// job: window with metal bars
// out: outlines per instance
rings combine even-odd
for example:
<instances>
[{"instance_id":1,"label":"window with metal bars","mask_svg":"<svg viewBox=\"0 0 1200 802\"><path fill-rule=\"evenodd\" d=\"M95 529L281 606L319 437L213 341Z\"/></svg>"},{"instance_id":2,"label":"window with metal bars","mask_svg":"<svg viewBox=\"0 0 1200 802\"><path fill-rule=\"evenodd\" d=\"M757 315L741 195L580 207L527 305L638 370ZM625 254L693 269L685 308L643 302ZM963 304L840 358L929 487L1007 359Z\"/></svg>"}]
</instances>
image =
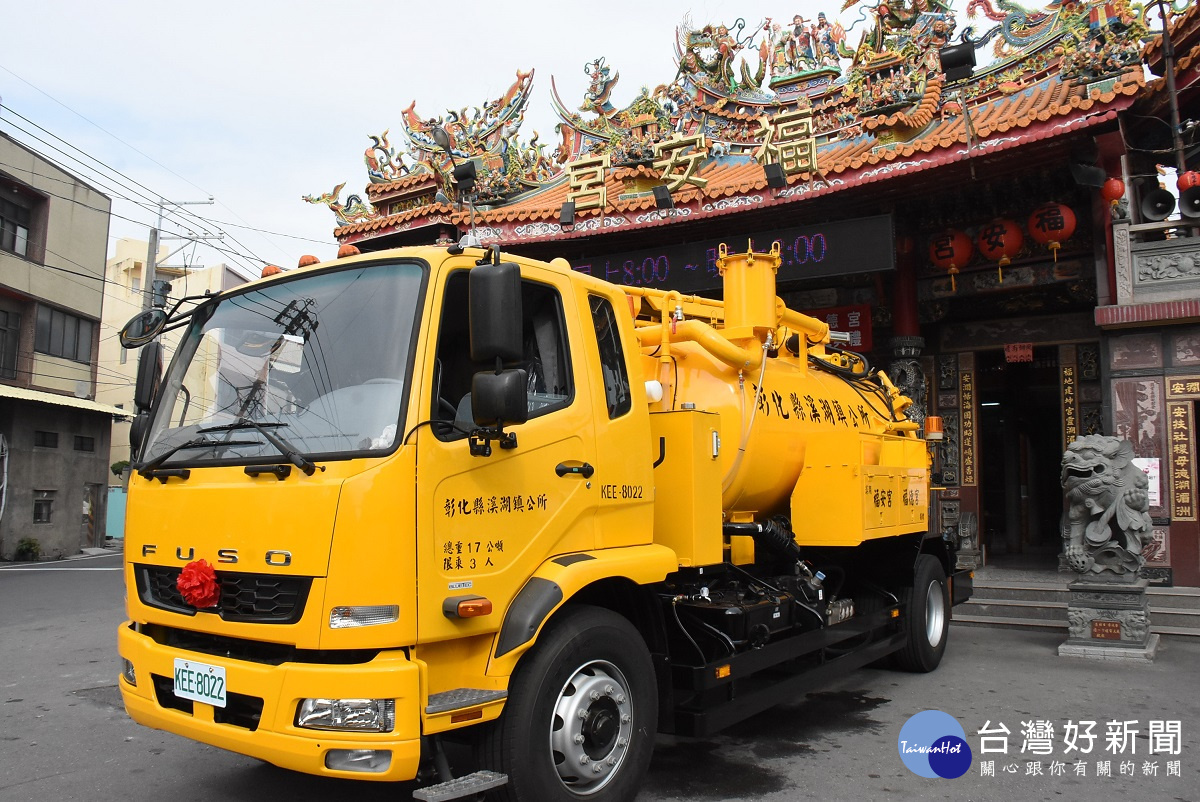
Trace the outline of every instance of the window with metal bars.
<instances>
[{"instance_id":1,"label":"window with metal bars","mask_svg":"<svg viewBox=\"0 0 1200 802\"><path fill-rule=\"evenodd\" d=\"M0 249L23 257L28 256L29 236L32 214L30 209L20 201L18 195L11 198L0 198Z\"/></svg>"},{"instance_id":2,"label":"window with metal bars","mask_svg":"<svg viewBox=\"0 0 1200 802\"><path fill-rule=\"evenodd\" d=\"M93 335L96 323L44 305L38 308L35 324L34 351L79 362L87 363L91 361Z\"/></svg>"},{"instance_id":3,"label":"window with metal bars","mask_svg":"<svg viewBox=\"0 0 1200 802\"><path fill-rule=\"evenodd\" d=\"M52 523L53 506L55 491L34 490L33 523Z\"/></svg>"}]
</instances>

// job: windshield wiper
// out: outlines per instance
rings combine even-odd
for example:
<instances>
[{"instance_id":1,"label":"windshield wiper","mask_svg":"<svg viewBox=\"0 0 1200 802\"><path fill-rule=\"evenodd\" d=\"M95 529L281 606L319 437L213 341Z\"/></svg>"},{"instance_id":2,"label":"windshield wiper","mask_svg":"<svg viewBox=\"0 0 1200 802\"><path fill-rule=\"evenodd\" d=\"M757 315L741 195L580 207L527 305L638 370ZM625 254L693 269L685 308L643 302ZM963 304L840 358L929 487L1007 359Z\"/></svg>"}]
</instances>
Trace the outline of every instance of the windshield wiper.
<instances>
[{"instance_id":1,"label":"windshield wiper","mask_svg":"<svg viewBox=\"0 0 1200 802\"><path fill-rule=\"evenodd\" d=\"M274 428L283 428L289 424L281 422L270 422L260 423L248 418L242 417L229 424L201 428L196 431L201 434L224 431L231 431L247 428L252 428L260 434L294 465L310 477L318 468L324 472L324 466L318 466L310 459L285 440L270 430Z\"/></svg>"},{"instance_id":2,"label":"windshield wiper","mask_svg":"<svg viewBox=\"0 0 1200 802\"><path fill-rule=\"evenodd\" d=\"M169 458L179 451L191 448L214 447L227 447L243 445L261 445L260 441L241 440L217 441L202 437L196 437L172 447L156 457L144 463L136 469L143 478L154 478L155 469L161 465ZM199 433L204 432L198 429Z\"/></svg>"}]
</instances>

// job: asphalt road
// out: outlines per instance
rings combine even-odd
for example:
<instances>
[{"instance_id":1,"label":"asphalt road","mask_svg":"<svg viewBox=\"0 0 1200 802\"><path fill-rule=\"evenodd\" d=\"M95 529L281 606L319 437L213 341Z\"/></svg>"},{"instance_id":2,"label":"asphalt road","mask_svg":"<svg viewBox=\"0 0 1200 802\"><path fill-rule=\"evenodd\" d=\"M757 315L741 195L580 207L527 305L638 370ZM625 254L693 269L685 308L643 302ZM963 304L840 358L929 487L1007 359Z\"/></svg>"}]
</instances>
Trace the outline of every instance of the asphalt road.
<instances>
[{"instance_id":1,"label":"asphalt road","mask_svg":"<svg viewBox=\"0 0 1200 802\"><path fill-rule=\"evenodd\" d=\"M1089 800L1097 799L1200 800L1200 641L1165 638L1154 665L1133 666L1057 657L1060 635L954 626L942 668L929 675L914 675L864 668L709 739L693 740L659 737L650 775L638 802L820 799ZM412 788L308 777L133 724L124 713L116 687L115 630L124 616L119 554L57 563L0 566L0 800L146 800L180 802L226 800L405 800ZM959 779L926 779L912 774L898 757L897 738L908 717L927 708L945 711L961 722L975 756L970 769ZM1063 738L1067 721L1095 720L1092 754L1067 753ZM980 754L979 730L988 722L1010 729L1008 754ZM1105 744L1108 722L1131 722L1133 752L1115 753ZM1023 722L1048 722L1055 729L1049 741L1022 738ZM1150 733L1151 722L1179 723L1179 737ZM1097 776L1098 762L1109 761L1112 777ZM981 766L992 760L996 776L983 776ZM1033 752L1040 744L1051 748L1049 755ZM1076 775L1080 759L1086 775Z\"/></svg>"}]
</instances>

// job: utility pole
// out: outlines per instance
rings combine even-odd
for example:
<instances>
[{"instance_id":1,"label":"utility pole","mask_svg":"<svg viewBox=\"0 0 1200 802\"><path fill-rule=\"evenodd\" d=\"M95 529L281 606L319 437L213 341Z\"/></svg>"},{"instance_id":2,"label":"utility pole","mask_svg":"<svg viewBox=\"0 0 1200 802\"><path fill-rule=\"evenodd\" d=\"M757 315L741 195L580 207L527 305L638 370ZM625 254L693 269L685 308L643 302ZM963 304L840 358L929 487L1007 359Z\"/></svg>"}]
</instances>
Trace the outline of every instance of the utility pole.
<instances>
[{"instance_id":1,"label":"utility pole","mask_svg":"<svg viewBox=\"0 0 1200 802\"><path fill-rule=\"evenodd\" d=\"M160 197L158 204L158 213L156 227L151 228L150 232L145 274L143 278L143 309L150 309L152 305L154 294L155 273L157 264L157 257L164 206L203 205L210 205L214 203L214 199L210 196L207 200L199 201L185 201L177 202L165 201ZM195 239L213 238L210 236L202 236Z\"/></svg>"},{"instance_id":2,"label":"utility pole","mask_svg":"<svg viewBox=\"0 0 1200 802\"><path fill-rule=\"evenodd\" d=\"M1171 120L1172 146L1176 164L1177 177L1187 171L1181 133L1181 125L1175 77L1175 54L1170 29L1170 16L1163 0L1158 0L1157 4L1163 26L1163 54L1165 79Z\"/></svg>"}]
</instances>

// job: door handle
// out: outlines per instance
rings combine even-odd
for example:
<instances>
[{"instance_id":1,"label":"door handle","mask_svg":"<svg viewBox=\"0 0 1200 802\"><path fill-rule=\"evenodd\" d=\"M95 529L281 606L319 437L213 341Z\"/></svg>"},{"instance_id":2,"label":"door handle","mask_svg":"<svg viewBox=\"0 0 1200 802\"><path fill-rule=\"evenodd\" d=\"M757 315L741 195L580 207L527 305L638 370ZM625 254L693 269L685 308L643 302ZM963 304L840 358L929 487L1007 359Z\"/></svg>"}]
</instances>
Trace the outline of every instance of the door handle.
<instances>
[{"instance_id":1,"label":"door handle","mask_svg":"<svg viewBox=\"0 0 1200 802\"><path fill-rule=\"evenodd\" d=\"M569 475L580 475L586 479L591 477L594 473L594 467L586 462L570 461L559 463L555 469L557 476L562 477Z\"/></svg>"}]
</instances>

